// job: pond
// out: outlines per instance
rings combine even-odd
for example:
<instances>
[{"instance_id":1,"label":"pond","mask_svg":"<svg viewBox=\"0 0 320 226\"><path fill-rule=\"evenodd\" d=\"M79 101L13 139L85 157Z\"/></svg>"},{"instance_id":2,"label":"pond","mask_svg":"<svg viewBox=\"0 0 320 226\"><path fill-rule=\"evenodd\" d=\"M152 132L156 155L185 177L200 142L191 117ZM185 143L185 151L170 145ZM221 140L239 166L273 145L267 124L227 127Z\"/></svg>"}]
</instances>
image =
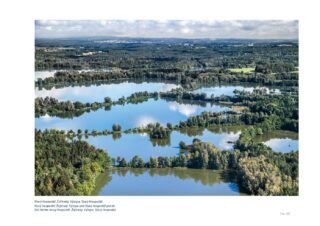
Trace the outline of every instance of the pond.
<instances>
[{"instance_id":1,"label":"pond","mask_svg":"<svg viewBox=\"0 0 320 226\"><path fill-rule=\"evenodd\" d=\"M274 131L268 132L262 135L255 138L255 141L260 142L262 142L269 147L272 148L273 151L278 152L288 153L289 152L299 150L298 133L293 132L289 131L277 130L278 131Z\"/></svg>"},{"instance_id":2,"label":"pond","mask_svg":"<svg viewBox=\"0 0 320 226\"><path fill-rule=\"evenodd\" d=\"M228 85L214 86L206 87L204 84L204 86L200 88L193 91L195 93L206 93L207 95L207 97L211 97L211 95L218 96L224 95L229 96L233 96L235 95L234 91L237 90L242 91L246 91L252 93L254 89L266 89L267 91L267 93L272 93L279 94L280 92L280 90L276 88L261 87L257 86L256 87L240 85L232 86L234 85Z\"/></svg>"},{"instance_id":3,"label":"pond","mask_svg":"<svg viewBox=\"0 0 320 226\"><path fill-rule=\"evenodd\" d=\"M39 78L44 79L50 77L54 77L54 75L58 70L45 70L41 71L35 71L35 80L38 80ZM93 69L89 69L75 70L70 70L72 71L76 71L80 73L84 72L99 71L107 72L111 72L112 70L111 68L108 68L104 69L96 69L98 70ZM64 71L68 71L66 70L59 70L61 72Z\"/></svg>"},{"instance_id":4,"label":"pond","mask_svg":"<svg viewBox=\"0 0 320 226\"><path fill-rule=\"evenodd\" d=\"M85 139L88 143L98 148L105 149L111 157L115 158L118 156L124 157L128 161L132 159L136 155L140 156L145 161L149 160L152 157L166 156L169 157L178 155L180 151L179 142L183 141L187 144L192 144L193 139L197 138L203 141L207 141L212 143L221 150L233 150L234 142L239 138L241 131L241 127L229 127L231 128L224 129L220 128L208 130L209 129L201 130L191 130L178 132L174 130L171 134L170 139L150 139L149 134L121 134L121 137L113 137L112 135L102 136L95 136L97 137L90 136Z\"/></svg>"},{"instance_id":5,"label":"pond","mask_svg":"<svg viewBox=\"0 0 320 226\"><path fill-rule=\"evenodd\" d=\"M116 168L108 171L102 174L97 178L95 191L91 195L108 196L160 196L164 195L169 196L233 196L245 195L240 189L236 182L234 172L203 169L172 168L140 169Z\"/></svg>"},{"instance_id":6,"label":"pond","mask_svg":"<svg viewBox=\"0 0 320 226\"><path fill-rule=\"evenodd\" d=\"M103 102L105 97L109 97L113 100L117 100L122 97L127 97L134 93L139 92L145 91L150 92L166 92L179 87L179 85L166 83L162 82L143 82L139 83L133 82L123 82L119 83L94 85L90 85L62 87L60 88L54 87L50 89L40 89L36 86L35 93L36 97L47 97L45 96L53 97L61 101L69 100L74 102L75 101L79 101L85 103L99 102Z\"/></svg>"},{"instance_id":7,"label":"pond","mask_svg":"<svg viewBox=\"0 0 320 226\"><path fill-rule=\"evenodd\" d=\"M182 104L175 101L170 101L149 99L148 101L137 104L113 105L110 110L100 109L94 111L86 112L80 116L72 118L51 117L47 115L35 119L35 128L40 129L50 129L75 130L79 129L86 130L84 129L92 130L94 129L99 131L107 129L111 130L113 124L119 124L122 126L122 130L138 127L144 127L150 123L154 123L158 122L163 125L166 125L167 123L178 124L179 121L185 121L190 116L197 115L204 111L220 112L223 111L230 110L230 108L216 105L211 105L208 103L203 106L192 104Z\"/></svg>"}]
</instances>

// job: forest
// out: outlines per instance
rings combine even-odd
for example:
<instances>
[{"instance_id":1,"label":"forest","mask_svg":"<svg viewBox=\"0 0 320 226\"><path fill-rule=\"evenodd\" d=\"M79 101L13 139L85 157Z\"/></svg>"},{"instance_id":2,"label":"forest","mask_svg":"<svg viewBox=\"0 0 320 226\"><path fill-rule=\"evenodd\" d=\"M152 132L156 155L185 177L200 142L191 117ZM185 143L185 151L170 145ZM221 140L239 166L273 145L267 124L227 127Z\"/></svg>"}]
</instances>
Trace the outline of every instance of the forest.
<instances>
[{"instance_id":1,"label":"forest","mask_svg":"<svg viewBox=\"0 0 320 226\"><path fill-rule=\"evenodd\" d=\"M297 65L298 67L297 43L292 42L288 47L283 46L284 42L256 42L251 47L252 40L224 41L213 42L209 40L165 40L161 42L151 39L151 43L147 45L142 42L122 44L105 45L97 40L90 41L86 40L43 40L36 40L36 57L35 70L63 70L57 72L54 77L37 80L36 86L46 86L54 84L67 85L87 82L114 81L133 79L155 79L172 80L187 86L200 82L212 83L227 82L257 82L270 85L285 85L298 86L298 81ZM249 73L244 70L231 70L235 68L250 68L254 68L253 73ZM84 71L88 68L92 71Z\"/></svg>"},{"instance_id":2,"label":"forest","mask_svg":"<svg viewBox=\"0 0 320 226\"><path fill-rule=\"evenodd\" d=\"M64 132L55 130L43 131L35 130L35 195L89 195L93 191L95 184L95 178L102 172L111 166L111 159L104 150L94 148L94 147L83 141L74 139L68 141Z\"/></svg>"}]
</instances>

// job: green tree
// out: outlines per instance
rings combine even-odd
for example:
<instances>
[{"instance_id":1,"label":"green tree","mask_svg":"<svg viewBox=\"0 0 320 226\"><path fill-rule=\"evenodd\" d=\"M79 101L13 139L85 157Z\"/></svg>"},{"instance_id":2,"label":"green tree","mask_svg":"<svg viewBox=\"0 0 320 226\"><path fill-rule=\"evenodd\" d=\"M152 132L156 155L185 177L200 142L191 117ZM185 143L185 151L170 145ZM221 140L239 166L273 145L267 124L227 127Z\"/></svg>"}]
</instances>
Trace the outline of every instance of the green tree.
<instances>
[{"instance_id":1,"label":"green tree","mask_svg":"<svg viewBox=\"0 0 320 226\"><path fill-rule=\"evenodd\" d=\"M122 158L119 163L119 167L127 167L127 163L125 159L123 158Z\"/></svg>"},{"instance_id":2,"label":"green tree","mask_svg":"<svg viewBox=\"0 0 320 226\"><path fill-rule=\"evenodd\" d=\"M107 104L111 104L112 102L111 98L109 97L105 97L104 99L104 103Z\"/></svg>"},{"instance_id":3,"label":"green tree","mask_svg":"<svg viewBox=\"0 0 320 226\"><path fill-rule=\"evenodd\" d=\"M179 144L180 149L184 149L183 150L187 149L187 146L185 142L184 141L180 141Z\"/></svg>"},{"instance_id":4,"label":"green tree","mask_svg":"<svg viewBox=\"0 0 320 226\"><path fill-rule=\"evenodd\" d=\"M130 162L130 166L133 168L142 168L144 166L144 162L143 161L140 157L136 155L137 156L134 156Z\"/></svg>"},{"instance_id":5,"label":"green tree","mask_svg":"<svg viewBox=\"0 0 320 226\"><path fill-rule=\"evenodd\" d=\"M156 158L150 157L149 164L151 169L152 168L158 168L158 159Z\"/></svg>"},{"instance_id":6,"label":"green tree","mask_svg":"<svg viewBox=\"0 0 320 226\"><path fill-rule=\"evenodd\" d=\"M118 124L113 124L112 129L115 133L116 132L121 131L121 126Z\"/></svg>"}]
</instances>

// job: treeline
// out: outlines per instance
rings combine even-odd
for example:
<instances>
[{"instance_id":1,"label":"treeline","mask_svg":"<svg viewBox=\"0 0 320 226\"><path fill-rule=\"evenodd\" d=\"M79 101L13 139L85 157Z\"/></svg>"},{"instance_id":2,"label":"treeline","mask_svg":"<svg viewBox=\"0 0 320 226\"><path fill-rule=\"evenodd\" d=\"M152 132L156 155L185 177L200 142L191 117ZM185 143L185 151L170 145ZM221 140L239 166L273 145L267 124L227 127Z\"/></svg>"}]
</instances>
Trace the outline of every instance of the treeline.
<instances>
[{"instance_id":1,"label":"treeline","mask_svg":"<svg viewBox=\"0 0 320 226\"><path fill-rule=\"evenodd\" d=\"M158 79L170 81L179 82L179 78L183 77L183 72L173 73L168 73L159 71L147 70L137 70L133 69L129 71L111 71L113 72L97 71L84 72L74 71L67 71L55 72L54 77L50 77L43 79L40 78L35 82L36 86L42 87L43 86L45 87L54 84L58 84L62 86L63 84L67 85L71 84L75 84L92 83L102 81L107 82L133 80L138 79L151 80Z\"/></svg>"},{"instance_id":2,"label":"treeline","mask_svg":"<svg viewBox=\"0 0 320 226\"><path fill-rule=\"evenodd\" d=\"M131 160L127 162L124 158L118 157L112 161L116 167L148 168L156 168L179 167L197 168L220 169L229 169L228 161L229 155L234 155L234 153L225 151L222 152L220 151L210 143L201 142L199 139L195 139L192 145L185 146L183 151L187 151L189 153L181 153L180 155L171 157L151 157L148 162L144 162L139 156L134 156Z\"/></svg>"},{"instance_id":3,"label":"treeline","mask_svg":"<svg viewBox=\"0 0 320 226\"><path fill-rule=\"evenodd\" d=\"M79 116L86 112L103 108L106 110L110 110L112 105L137 104L146 101L150 98L158 98L158 92L151 93L145 92L137 92L126 98L122 97L115 101L112 101L110 97L105 97L103 102L83 103L76 101L75 102L69 101L60 101L52 97L44 97L46 98L38 97L35 100L35 116L39 117L47 114L51 116L57 116L66 118L70 118Z\"/></svg>"},{"instance_id":4,"label":"treeline","mask_svg":"<svg viewBox=\"0 0 320 226\"><path fill-rule=\"evenodd\" d=\"M273 93L271 89L271 91L266 87L257 87L252 90L252 92L246 91L235 90L233 96L225 95L214 96L214 94L208 97L206 93L200 93L192 92L189 90L179 88L166 92L159 92L159 97L166 100L173 100L180 101L178 100L190 101L194 101L217 102L221 102L236 103L240 105L248 105L248 103L260 101L269 101L273 99L281 99L286 98L285 95L281 95L281 92L277 93ZM297 96L295 87L287 87L285 92L292 92L291 97L293 99L297 102ZM292 106L297 106L297 103Z\"/></svg>"},{"instance_id":5,"label":"treeline","mask_svg":"<svg viewBox=\"0 0 320 226\"><path fill-rule=\"evenodd\" d=\"M255 68L255 72L263 73L266 74L274 72L282 73L287 72L291 72L296 70L296 68L294 64L277 62L273 63L259 62L257 62L257 64Z\"/></svg>"},{"instance_id":6,"label":"treeline","mask_svg":"<svg viewBox=\"0 0 320 226\"><path fill-rule=\"evenodd\" d=\"M107 153L103 150L94 148L86 142L79 140L68 140L66 135L63 131L51 130L46 130L42 132L38 130L35 130L35 195L90 195L94 188L95 184L95 178L103 171L111 166L111 159Z\"/></svg>"},{"instance_id":7,"label":"treeline","mask_svg":"<svg viewBox=\"0 0 320 226\"><path fill-rule=\"evenodd\" d=\"M102 106L98 103L87 103L85 104L78 101L74 102L70 101L60 101L56 99L51 97L47 97L43 98L38 96L35 100L35 116L38 117L42 116L47 114L51 116L68 117L72 118L73 117L82 115L84 112L88 112L91 110L100 108ZM110 107L110 105L107 106Z\"/></svg>"},{"instance_id":8,"label":"treeline","mask_svg":"<svg viewBox=\"0 0 320 226\"><path fill-rule=\"evenodd\" d=\"M178 128L182 129L200 127L208 127L216 125L240 125L245 123L241 120L243 118L238 113L230 111L226 112L210 112L204 111L206 112L203 112L199 115L194 116L190 116L186 121L180 121L178 125Z\"/></svg>"},{"instance_id":9,"label":"treeline","mask_svg":"<svg viewBox=\"0 0 320 226\"><path fill-rule=\"evenodd\" d=\"M77 71L67 71L55 72L54 77L50 77L43 79L39 78L34 84L39 87L44 87L52 85L69 86L67 85L74 84L93 83L101 81L107 82L132 80L133 79L138 79L151 80L158 79L175 82L182 85L187 88L191 87L193 83L234 83L238 82L247 83L257 83L265 85L277 85L298 86L298 78L297 73L282 73L280 77L273 74L254 73L248 74L234 73L226 71L227 72L213 72L210 70L199 72L190 71L184 72L175 72L169 73L151 69L130 69L132 70L110 72L100 71L81 72Z\"/></svg>"},{"instance_id":10,"label":"treeline","mask_svg":"<svg viewBox=\"0 0 320 226\"><path fill-rule=\"evenodd\" d=\"M132 94L128 97L126 98L126 102L128 103L132 103L136 104L137 103L141 103L146 101L151 98L156 99L158 98L158 92L151 92L149 93L146 91L142 92L137 92Z\"/></svg>"},{"instance_id":11,"label":"treeline","mask_svg":"<svg viewBox=\"0 0 320 226\"><path fill-rule=\"evenodd\" d=\"M170 137L172 129L173 129L170 123L168 123L169 127L170 128L166 128L161 126L160 123L156 123L154 124L150 124L147 126L148 132L149 130L149 135L151 139L168 139Z\"/></svg>"}]
</instances>

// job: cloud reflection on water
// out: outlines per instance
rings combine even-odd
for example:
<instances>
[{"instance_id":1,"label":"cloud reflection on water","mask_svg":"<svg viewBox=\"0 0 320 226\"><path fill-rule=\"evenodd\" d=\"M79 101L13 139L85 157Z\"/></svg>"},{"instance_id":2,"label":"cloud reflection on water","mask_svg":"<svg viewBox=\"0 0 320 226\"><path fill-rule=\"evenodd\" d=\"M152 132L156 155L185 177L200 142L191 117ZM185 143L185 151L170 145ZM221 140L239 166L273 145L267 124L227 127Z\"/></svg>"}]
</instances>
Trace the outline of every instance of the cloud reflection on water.
<instances>
[{"instance_id":1,"label":"cloud reflection on water","mask_svg":"<svg viewBox=\"0 0 320 226\"><path fill-rule=\"evenodd\" d=\"M171 111L178 112L188 117L194 114L197 110L197 106L188 104L180 104L176 102L173 102L169 103L169 108Z\"/></svg>"}]
</instances>

